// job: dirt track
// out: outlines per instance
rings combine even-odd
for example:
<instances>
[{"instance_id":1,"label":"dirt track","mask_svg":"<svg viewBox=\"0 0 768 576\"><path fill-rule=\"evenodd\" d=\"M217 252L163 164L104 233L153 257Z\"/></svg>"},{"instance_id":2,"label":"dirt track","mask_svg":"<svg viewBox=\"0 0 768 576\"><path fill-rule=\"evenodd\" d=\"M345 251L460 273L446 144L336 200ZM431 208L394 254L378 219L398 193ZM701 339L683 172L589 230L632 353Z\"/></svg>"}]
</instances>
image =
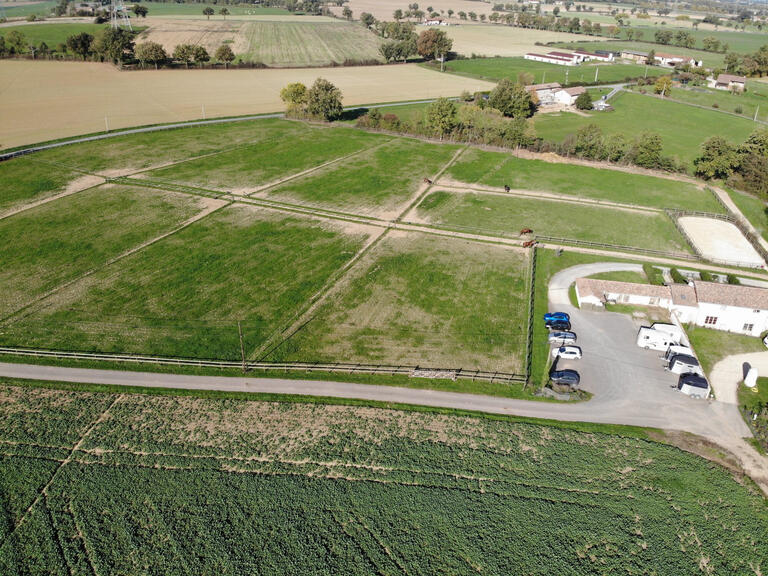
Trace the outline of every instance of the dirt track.
<instances>
[{"instance_id":1,"label":"dirt track","mask_svg":"<svg viewBox=\"0 0 768 576\"><path fill-rule=\"evenodd\" d=\"M486 90L494 87L491 83L433 71L414 65L331 68L244 70L173 70L122 72L108 64L2 60L0 64L0 99L3 103L0 119L0 147L5 148L104 130L106 115L110 130L134 126L197 119L203 117L203 105L207 118L283 111L278 92L288 83L298 81L310 84L318 77L327 78L342 90L345 106L459 95L464 90Z\"/></svg>"}]
</instances>

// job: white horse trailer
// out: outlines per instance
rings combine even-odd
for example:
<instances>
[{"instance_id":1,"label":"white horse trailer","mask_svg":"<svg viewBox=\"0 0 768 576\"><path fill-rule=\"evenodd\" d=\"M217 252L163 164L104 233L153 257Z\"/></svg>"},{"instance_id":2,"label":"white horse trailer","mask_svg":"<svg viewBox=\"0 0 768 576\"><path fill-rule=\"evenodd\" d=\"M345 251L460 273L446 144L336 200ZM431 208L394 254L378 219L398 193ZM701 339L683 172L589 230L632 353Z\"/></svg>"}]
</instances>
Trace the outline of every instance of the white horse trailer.
<instances>
[{"instance_id":1,"label":"white horse trailer","mask_svg":"<svg viewBox=\"0 0 768 576\"><path fill-rule=\"evenodd\" d=\"M638 333L636 342L637 346L646 349L650 349L665 352L671 346L680 345L680 336L666 332L657 330L651 327L641 327Z\"/></svg>"},{"instance_id":2,"label":"white horse trailer","mask_svg":"<svg viewBox=\"0 0 768 576\"><path fill-rule=\"evenodd\" d=\"M703 372L697 359L693 356L682 354L677 354L671 358L667 370L675 374L695 374L703 377Z\"/></svg>"},{"instance_id":3,"label":"white horse trailer","mask_svg":"<svg viewBox=\"0 0 768 576\"><path fill-rule=\"evenodd\" d=\"M710 394L710 387L708 381L702 376L694 374L682 374L679 379L677 389L681 392L693 398L707 398Z\"/></svg>"}]
</instances>

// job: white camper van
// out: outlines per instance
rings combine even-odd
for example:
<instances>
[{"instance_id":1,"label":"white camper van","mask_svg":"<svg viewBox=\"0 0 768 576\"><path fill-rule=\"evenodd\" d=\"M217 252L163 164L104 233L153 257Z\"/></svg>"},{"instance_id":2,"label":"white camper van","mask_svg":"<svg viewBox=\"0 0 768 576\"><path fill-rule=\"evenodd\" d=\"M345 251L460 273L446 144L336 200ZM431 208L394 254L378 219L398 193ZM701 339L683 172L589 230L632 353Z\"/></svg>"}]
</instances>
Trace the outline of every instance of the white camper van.
<instances>
[{"instance_id":1,"label":"white camper van","mask_svg":"<svg viewBox=\"0 0 768 576\"><path fill-rule=\"evenodd\" d=\"M667 332L656 330L652 327L641 327L638 333L636 342L637 346L646 349L650 349L665 352L671 346L675 346L680 344L680 336L672 334Z\"/></svg>"},{"instance_id":2,"label":"white camper van","mask_svg":"<svg viewBox=\"0 0 768 576\"><path fill-rule=\"evenodd\" d=\"M678 342L676 343L686 345L688 344L686 336L683 330L677 326L673 324L665 323L654 323L651 325L651 329L661 332L667 333L674 338Z\"/></svg>"},{"instance_id":3,"label":"white camper van","mask_svg":"<svg viewBox=\"0 0 768 576\"><path fill-rule=\"evenodd\" d=\"M703 377L703 372L697 359L691 355L677 354L671 358L667 370L675 374L695 374Z\"/></svg>"}]
</instances>

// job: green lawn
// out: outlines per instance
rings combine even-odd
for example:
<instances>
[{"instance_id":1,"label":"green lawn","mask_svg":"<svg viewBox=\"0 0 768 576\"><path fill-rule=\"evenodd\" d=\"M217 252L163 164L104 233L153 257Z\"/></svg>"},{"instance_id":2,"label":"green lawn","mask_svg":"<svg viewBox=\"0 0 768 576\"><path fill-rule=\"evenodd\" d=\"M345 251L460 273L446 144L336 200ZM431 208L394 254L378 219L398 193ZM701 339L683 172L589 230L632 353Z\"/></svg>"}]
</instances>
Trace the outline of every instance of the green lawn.
<instances>
[{"instance_id":1,"label":"green lawn","mask_svg":"<svg viewBox=\"0 0 768 576\"><path fill-rule=\"evenodd\" d=\"M730 117L713 110L702 109L678 103L627 92L623 92L610 100L616 110L612 112L592 112L586 117L570 113L540 114L535 119L536 134L546 140L559 142L585 125L592 123L600 127L604 134L622 134L631 138L646 131L658 133L662 136L665 154L679 158L690 166L700 152L700 145L713 134L713 129L719 135L734 143L740 143L755 129L755 125L746 118Z\"/></svg>"},{"instance_id":2,"label":"green lawn","mask_svg":"<svg viewBox=\"0 0 768 576\"><path fill-rule=\"evenodd\" d=\"M65 146L35 154L34 158L39 161L91 171L108 171L111 175L117 172L137 170L172 162L176 162L204 155L230 151L237 146L279 139L298 140L312 130L308 124L277 119L258 120L187 127L111 138L107 141L99 141Z\"/></svg>"},{"instance_id":3,"label":"green lawn","mask_svg":"<svg viewBox=\"0 0 768 576\"><path fill-rule=\"evenodd\" d=\"M611 272L606 272L593 275L589 277L593 279L634 283L647 284L648 280L643 272L625 271L615 271Z\"/></svg>"},{"instance_id":4,"label":"green lawn","mask_svg":"<svg viewBox=\"0 0 768 576\"><path fill-rule=\"evenodd\" d=\"M768 563L768 552L762 542L768 527L764 498L723 468L681 449L644 439L541 424L378 408L62 391L48 391L54 401L37 403L34 389L4 385L0 390L4 458L0 460L0 481L9 500L3 508L2 526L15 526L49 479L46 493L0 550L0 571L4 574L57 574L92 572L102 574L351 574L507 574L511 565L521 574L656 574L666 576L698 574L704 557L712 574L745 574ZM37 430L82 429L85 424L90 431L80 444L38 434ZM72 457L46 460L50 451L47 444ZM35 426L23 428L33 413Z\"/></svg>"},{"instance_id":5,"label":"green lawn","mask_svg":"<svg viewBox=\"0 0 768 576\"><path fill-rule=\"evenodd\" d=\"M734 190L729 190L729 195L738 208L761 235L768 240L768 205L762 200L756 197L746 193Z\"/></svg>"},{"instance_id":6,"label":"green lawn","mask_svg":"<svg viewBox=\"0 0 768 576\"><path fill-rule=\"evenodd\" d=\"M404 138L393 141L349 159L339 165L330 166L299 180L295 180L269 192L268 197L277 199L344 211L389 217L397 215L414 195L424 179L433 177L452 157L459 148L454 145L440 145Z\"/></svg>"},{"instance_id":7,"label":"green lawn","mask_svg":"<svg viewBox=\"0 0 768 576\"><path fill-rule=\"evenodd\" d=\"M44 164L39 163L34 156L25 156L0 163L0 213L18 206L53 195L64 190L67 184L77 178L79 174L73 170L65 167L54 169Z\"/></svg>"},{"instance_id":8,"label":"green lawn","mask_svg":"<svg viewBox=\"0 0 768 576\"><path fill-rule=\"evenodd\" d=\"M650 176L630 174L624 172L536 160L519 159L508 154L470 149L447 171L447 176L462 182L499 187L508 185L513 189L536 190L656 208L666 208L673 207L712 212L723 212L722 208L710 192L700 190L694 185Z\"/></svg>"},{"instance_id":9,"label":"green lawn","mask_svg":"<svg viewBox=\"0 0 768 576\"><path fill-rule=\"evenodd\" d=\"M152 180L188 184L209 188L244 191L289 175L294 174L363 149L385 142L391 138L351 129L319 127L311 127L303 131L276 131L269 137L251 145L244 145L232 150L148 172L146 176Z\"/></svg>"},{"instance_id":10,"label":"green lawn","mask_svg":"<svg viewBox=\"0 0 768 576\"><path fill-rule=\"evenodd\" d=\"M552 46L558 46L570 49L580 49L589 51L600 50L605 50L618 52L629 49L634 51L649 52L653 49L656 53L661 52L674 54L682 56L688 56L703 61L703 65L708 68L719 67L724 67L724 54L720 53L707 52L702 50L681 48L674 46L667 46L646 42L610 40L604 40L606 41L558 43ZM552 49L551 46L546 49Z\"/></svg>"},{"instance_id":11,"label":"green lawn","mask_svg":"<svg viewBox=\"0 0 768 576\"><path fill-rule=\"evenodd\" d=\"M360 231L346 233L335 226L245 207L230 207L214 214L115 264L45 301L27 316L5 328L2 341L8 344L64 349L135 353L239 360L241 356L237 323L241 322L247 352L255 348L292 317L359 248L366 236Z\"/></svg>"},{"instance_id":12,"label":"green lawn","mask_svg":"<svg viewBox=\"0 0 768 576\"><path fill-rule=\"evenodd\" d=\"M687 326L686 331L692 346L704 370L708 374L717 362L728 356L737 354L755 352L763 352L767 349L762 343L761 339L697 326Z\"/></svg>"},{"instance_id":13,"label":"green lawn","mask_svg":"<svg viewBox=\"0 0 768 576\"><path fill-rule=\"evenodd\" d=\"M502 78L511 78L514 82L520 73L525 72L533 75L534 83L557 82L564 85L578 83L595 83L596 74L598 83L621 82L629 78L644 77L647 67L636 64L586 64L575 67L568 67L527 60L521 57L496 57L488 58L459 60L451 61L447 66L447 71L490 80L498 80ZM648 76L656 76L666 74L668 70L655 67L648 67ZM546 52L551 48L541 47L541 51Z\"/></svg>"},{"instance_id":14,"label":"green lawn","mask_svg":"<svg viewBox=\"0 0 768 576\"><path fill-rule=\"evenodd\" d=\"M14 2L0 2L0 9L6 18L19 18L26 17L32 14L42 17L47 17L52 15L53 8L59 3L53 0L45 0L43 1L26 3L18 5Z\"/></svg>"},{"instance_id":15,"label":"green lawn","mask_svg":"<svg viewBox=\"0 0 768 576\"><path fill-rule=\"evenodd\" d=\"M768 121L768 86L759 82L748 82L748 91L743 94L733 94L727 91L711 89L703 87L675 88L671 91L670 99L693 104L731 113L738 113L751 120L758 114L758 120ZM651 88L644 88L647 92L652 92ZM742 112L735 112L741 107ZM727 116L723 121L728 122ZM637 87L633 90L642 89ZM755 124L755 128L760 127Z\"/></svg>"},{"instance_id":16,"label":"green lawn","mask_svg":"<svg viewBox=\"0 0 768 576\"><path fill-rule=\"evenodd\" d=\"M516 250L412 233L387 236L368 253L345 280L343 287L320 308L297 334L281 345L272 358L278 360L335 361L341 358L348 362L399 364L447 368L475 369L523 374L526 342L528 296L526 288L528 269L525 255Z\"/></svg>"},{"instance_id":17,"label":"green lawn","mask_svg":"<svg viewBox=\"0 0 768 576\"><path fill-rule=\"evenodd\" d=\"M6 315L35 298L104 264L110 259L173 228L200 210L198 200L193 197L119 186L107 187L103 186L67 197L23 212L0 221L0 237L14 240L5 243L0 274L0 315Z\"/></svg>"},{"instance_id":18,"label":"green lawn","mask_svg":"<svg viewBox=\"0 0 768 576\"><path fill-rule=\"evenodd\" d=\"M45 42L49 48L54 49L60 44L65 43L68 37L82 33L88 33L94 36L101 30L108 28L108 24L76 23L54 23L46 21L38 24L6 27L0 28L0 36L6 36L12 31L17 31L22 33L25 37L28 43L38 45L42 42Z\"/></svg>"},{"instance_id":19,"label":"green lawn","mask_svg":"<svg viewBox=\"0 0 768 576\"><path fill-rule=\"evenodd\" d=\"M203 17L202 12L203 8L207 6L213 7L216 11L215 19L222 19L223 17L217 14L221 7L216 6L217 2L204 3L150 2L146 1L142 4L149 9L149 16L164 16L191 15ZM227 8L232 16L254 15L258 16L283 15L291 14L286 9L277 7L269 7L243 3L241 4L227 4Z\"/></svg>"},{"instance_id":20,"label":"green lawn","mask_svg":"<svg viewBox=\"0 0 768 576\"><path fill-rule=\"evenodd\" d=\"M438 191L429 194L417 208L418 217L437 225L471 230L480 233L504 235L516 235L521 228L532 228L536 234L556 237L674 252L685 252L690 250L670 219L664 214L633 212L571 203L476 193L457 193Z\"/></svg>"},{"instance_id":21,"label":"green lawn","mask_svg":"<svg viewBox=\"0 0 768 576\"><path fill-rule=\"evenodd\" d=\"M695 30L691 28L685 28L696 40L695 48L703 48L703 38L712 37L729 46L728 52L747 53L755 52L762 46L768 43L768 34L760 31L749 32L728 30ZM674 24L670 26L631 26L636 30L643 30L645 40L653 39L657 30L670 30L675 31ZM656 52L679 53L679 47L668 45L657 45ZM709 65L705 56L705 65Z\"/></svg>"}]
</instances>

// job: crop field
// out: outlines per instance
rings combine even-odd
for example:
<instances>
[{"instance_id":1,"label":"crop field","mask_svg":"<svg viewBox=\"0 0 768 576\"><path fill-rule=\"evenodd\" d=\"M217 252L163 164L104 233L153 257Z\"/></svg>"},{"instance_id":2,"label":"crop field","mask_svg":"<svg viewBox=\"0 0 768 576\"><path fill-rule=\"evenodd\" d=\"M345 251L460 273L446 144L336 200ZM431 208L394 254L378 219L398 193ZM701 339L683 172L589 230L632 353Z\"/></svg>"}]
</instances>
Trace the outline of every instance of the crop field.
<instances>
[{"instance_id":1,"label":"crop field","mask_svg":"<svg viewBox=\"0 0 768 576\"><path fill-rule=\"evenodd\" d=\"M603 83L622 82L627 78L634 78L643 77L646 72L646 67L638 64L611 64L591 65L587 64L574 67L567 67L527 60L519 58L492 58L472 59L451 61L447 66L447 71L490 80L497 81L503 78L509 78L516 81L520 73L533 74L534 83L557 82L563 85L577 83L594 83L597 75L597 81ZM666 74L670 71L656 67L647 67L647 76L657 76ZM549 49L539 48L540 51Z\"/></svg>"},{"instance_id":2,"label":"crop field","mask_svg":"<svg viewBox=\"0 0 768 576\"><path fill-rule=\"evenodd\" d=\"M150 28L142 34L141 39L161 43L170 54L177 44L187 43L202 45L212 54L222 43L228 43L237 56L243 60L263 63L273 67L325 66L350 60L380 60L378 36L358 24L346 22L260 21L244 20L166 19L152 19Z\"/></svg>"},{"instance_id":3,"label":"crop field","mask_svg":"<svg viewBox=\"0 0 768 576\"><path fill-rule=\"evenodd\" d=\"M527 295L525 286L528 270L526 253L514 249L484 245L455 239L437 238L415 233L390 232L356 267L336 292L293 337L281 344L272 355L272 359L335 361L339 357L351 362L441 366L459 366L519 374L524 372L523 359L527 326Z\"/></svg>"},{"instance_id":4,"label":"crop field","mask_svg":"<svg viewBox=\"0 0 768 576\"><path fill-rule=\"evenodd\" d=\"M94 35L109 26L105 24L79 23L59 23L46 21L35 24L4 27L0 27L0 36L6 36L12 31L18 31L24 35L28 43L38 45L43 41L52 49L56 48L59 44L63 44L69 36L81 33L87 33Z\"/></svg>"},{"instance_id":5,"label":"crop field","mask_svg":"<svg viewBox=\"0 0 768 576\"><path fill-rule=\"evenodd\" d=\"M508 185L513 189L532 190L620 203L652 208L675 208L711 212L723 212L722 208L711 193L688 183L591 167L516 158L508 154L471 149L464 153L446 172L448 178L467 184L477 184L499 188Z\"/></svg>"},{"instance_id":6,"label":"crop field","mask_svg":"<svg viewBox=\"0 0 768 576\"><path fill-rule=\"evenodd\" d=\"M192 357L240 359L238 322L241 323L245 343L249 350L259 345L292 317L361 246L367 236L364 226L345 231L343 226L287 216L250 207L231 207L220 211L52 295L6 327L3 340L19 344L25 341L36 346L61 349L118 351Z\"/></svg>"},{"instance_id":7,"label":"crop field","mask_svg":"<svg viewBox=\"0 0 768 576\"><path fill-rule=\"evenodd\" d=\"M393 218L404 210L422 185L424 178L431 178L450 161L460 147L452 145L437 146L412 139L398 139L350 158L342 163L322 169L300 180L291 181L266 193L267 198L384 218Z\"/></svg>"},{"instance_id":8,"label":"crop field","mask_svg":"<svg viewBox=\"0 0 768 576\"><path fill-rule=\"evenodd\" d=\"M142 573L163 575L249 572L355 574L386 573L505 573L511 565L527 574L651 573L676 576L699 574L702 565L715 574L746 574L768 563L768 553L761 542L768 528L763 499L720 467L674 447L638 438L504 421L369 408L44 390L6 386L0 388L3 456L0 463L3 492L14 496L3 508L0 570L5 574Z\"/></svg>"},{"instance_id":9,"label":"crop field","mask_svg":"<svg viewBox=\"0 0 768 576\"><path fill-rule=\"evenodd\" d=\"M449 192L439 190L429 194L417 208L416 217L420 220L432 224L513 236L522 228L531 228L538 234L556 237L673 252L683 252L691 250L668 217L662 213L627 210L568 203L539 199L524 198L494 194Z\"/></svg>"},{"instance_id":10,"label":"crop field","mask_svg":"<svg viewBox=\"0 0 768 576\"><path fill-rule=\"evenodd\" d=\"M159 16L197 16L203 19L202 10L206 5L197 3L155 2L142 2L148 8L150 17ZM251 4L232 4L226 5L231 15L227 18L236 18L239 16L260 16L288 15L292 14L283 8L262 6ZM219 15L217 9L217 14L212 18L217 19L224 19Z\"/></svg>"},{"instance_id":11,"label":"crop field","mask_svg":"<svg viewBox=\"0 0 768 576\"><path fill-rule=\"evenodd\" d=\"M173 229L202 210L202 203L197 198L171 193L156 193L137 188L107 185L92 189L36 207L0 221L0 237L11 239L4 247L3 265L0 271L0 316L4 316L39 297L50 290L105 264L111 259L156 237Z\"/></svg>"},{"instance_id":12,"label":"crop field","mask_svg":"<svg viewBox=\"0 0 768 576\"><path fill-rule=\"evenodd\" d=\"M34 14L38 16L45 17L50 15L57 2L53 0L45 0L37 2L14 2L4 1L0 2L0 9L3 11L6 18L22 18Z\"/></svg>"},{"instance_id":13,"label":"crop field","mask_svg":"<svg viewBox=\"0 0 768 576\"><path fill-rule=\"evenodd\" d=\"M715 110L709 110L629 92L623 92L610 100L615 111L609 113L591 112L586 117L566 112L540 115L535 119L536 135L551 141L561 141L584 125L595 124L601 128L604 134L622 134L629 137L648 131L658 133L663 140L665 154L676 157L691 166L693 161L700 153L700 145L713 134L713 126L717 129L717 134L734 143L742 142L757 126L748 119L723 115Z\"/></svg>"},{"instance_id":14,"label":"crop field","mask_svg":"<svg viewBox=\"0 0 768 576\"><path fill-rule=\"evenodd\" d=\"M104 130L106 116L111 130L141 125L199 119L204 115L208 118L283 111L284 106L279 97L280 90L289 82L302 82L310 86L318 77L326 78L342 90L345 106L459 95L463 91L488 90L494 86L489 82L431 71L417 65L324 68L318 69L214 70L173 70L121 72L108 64L65 62L0 60L0 91L3 95L3 130L0 136L0 149ZM93 100L93 93L100 93L100 98Z\"/></svg>"}]
</instances>

